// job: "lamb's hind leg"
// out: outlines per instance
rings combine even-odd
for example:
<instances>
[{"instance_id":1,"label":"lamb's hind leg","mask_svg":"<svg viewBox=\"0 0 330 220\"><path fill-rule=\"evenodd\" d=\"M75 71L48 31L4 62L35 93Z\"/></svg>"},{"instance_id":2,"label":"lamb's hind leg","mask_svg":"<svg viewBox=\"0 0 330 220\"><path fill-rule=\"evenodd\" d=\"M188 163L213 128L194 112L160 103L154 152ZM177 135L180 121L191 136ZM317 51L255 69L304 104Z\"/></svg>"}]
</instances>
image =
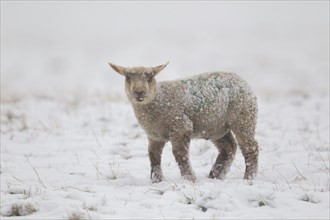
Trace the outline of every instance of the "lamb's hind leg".
<instances>
[{"instance_id":1,"label":"lamb's hind leg","mask_svg":"<svg viewBox=\"0 0 330 220\"><path fill-rule=\"evenodd\" d=\"M219 153L215 163L212 168L209 174L209 178L211 178L224 179L229 170L232 163L235 157L237 146L237 142L232 132L230 130L230 132L220 139L212 141L215 144L219 151Z\"/></svg>"},{"instance_id":2,"label":"lamb's hind leg","mask_svg":"<svg viewBox=\"0 0 330 220\"><path fill-rule=\"evenodd\" d=\"M237 140L245 160L245 163L246 167L245 172L244 179L252 179L257 175L258 167L258 162L259 148L258 143L255 138L254 135L254 131L245 131L245 132L241 130L236 133Z\"/></svg>"}]
</instances>

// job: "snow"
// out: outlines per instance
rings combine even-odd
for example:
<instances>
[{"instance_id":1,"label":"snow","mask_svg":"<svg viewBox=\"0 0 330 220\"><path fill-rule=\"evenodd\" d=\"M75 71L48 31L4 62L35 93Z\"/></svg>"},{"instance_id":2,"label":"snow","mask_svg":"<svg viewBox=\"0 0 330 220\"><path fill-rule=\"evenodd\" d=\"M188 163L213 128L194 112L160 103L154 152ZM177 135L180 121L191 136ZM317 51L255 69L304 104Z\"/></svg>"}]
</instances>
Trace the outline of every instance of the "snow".
<instances>
[{"instance_id":1,"label":"snow","mask_svg":"<svg viewBox=\"0 0 330 220\"><path fill-rule=\"evenodd\" d=\"M36 219L147 219L151 218L172 219L329 219L330 168L329 139L329 2L248 2L239 4L227 2L158 2L123 3L115 2L1 2L1 219ZM259 99L259 114L256 137L261 147L258 176L252 181L243 180L244 170L244 160L239 150L225 181L206 178L218 154L211 142L203 140L193 140L190 149L190 159L198 180L194 183L182 180L169 143L164 148L162 164L165 181L153 184L150 180L150 168L147 151L147 137L135 119L134 113L125 96L123 79L106 65L109 60L124 66L161 64L170 59L171 63L157 76L159 80L176 79L210 71L232 71L238 73L249 82Z\"/></svg>"},{"instance_id":2,"label":"snow","mask_svg":"<svg viewBox=\"0 0 330 220\"><path fill-rule=\"evenodd\" d=\"M270 102L262 102L257 134L261 147L259 175L254 181L243 180L244 168L244 161L239 151L225 181L207 179L207 175L216 157L215 147L208 141L193 141L190 153L192 164L198 179L196 183L181 180L178 168L172 155L170 145L165 147L162 164L166 180L158 184L151 184L149 177L150 168L147 154L147 137L137 124L130 106L126 103L107 101L97 96L89 101L81 99L76 107L69 102L32 97L13 103L2 104L1 163L1 183L2 215L9 215L13 205L32 203L37 210L26 218L68 218L70 213L93 218L246 218L326 218L329 213L329 133L327 95L319 97L295 97L283 98ZM12 119L7 119L10 114Z\"/></svg>"}]
</instances>

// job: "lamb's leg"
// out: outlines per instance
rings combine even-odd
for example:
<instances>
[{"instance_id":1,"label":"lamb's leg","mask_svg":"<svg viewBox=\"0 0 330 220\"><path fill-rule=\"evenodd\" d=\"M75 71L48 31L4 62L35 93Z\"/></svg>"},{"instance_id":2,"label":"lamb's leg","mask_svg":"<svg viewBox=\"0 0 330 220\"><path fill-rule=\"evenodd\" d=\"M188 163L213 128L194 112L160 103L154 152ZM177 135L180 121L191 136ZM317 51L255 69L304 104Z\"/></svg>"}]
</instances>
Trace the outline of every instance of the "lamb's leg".
<instances>
[{"instance_id":1,"label":"lamb's leg","mask_svg":"<svg viewBox=\"0 0 330 220\"><path fill-rule=\"evenodd\" d=\"M189 148L190 138L187 136L179 136L181 137L174 138L171 140L172 146L172 151L176 161L177 162L180 169L181 175L182 177L186 179L194 182L196 179L195 175L192 169L189 159Z\"/></svg>"},{"instance_id":2,"label":"lamb's leg","mask_svg":"<svg viewBox=\"0 0 330 220\"><path fill-rule=\"evenodd\" d=\"M150 177L152 182L155 183L162 181L163 176L161 168L161 156L165 143L165 142L160 141L156 141L149 138L149 144L148 148L150 164L151 164L151 172Z\"/></svg>"},{"instance_id":3,"label":"lamb's leg","mask_svg":"<svg viewBox=\"0 0 330 220\"><path fill-rule=\"evenodd\" d=\"M252 179L257 175L258 167L258 162L259 148L258 143L255 138L254 136L254 132L237 132L236 135L238 143L240 147L245 160L245 163L246 167L245 172L244 179Z\"/></svg>"},{"instance_id":4,"label":"lamb's leg","mask_svg":"<svg viewBox=\"0 0 330 220\"><path fill-rule=\"evenodd\" d=\"M237 142L232 132L230 130L230 132L223 137L223 138L216 140L213 141L214 145L215 144L219 151L219 153L215 163L212 168L209 174L209 178L211 178L224 179L229 170L232 163L235 157L237 146Z\"/></svg>"}]
</instances>

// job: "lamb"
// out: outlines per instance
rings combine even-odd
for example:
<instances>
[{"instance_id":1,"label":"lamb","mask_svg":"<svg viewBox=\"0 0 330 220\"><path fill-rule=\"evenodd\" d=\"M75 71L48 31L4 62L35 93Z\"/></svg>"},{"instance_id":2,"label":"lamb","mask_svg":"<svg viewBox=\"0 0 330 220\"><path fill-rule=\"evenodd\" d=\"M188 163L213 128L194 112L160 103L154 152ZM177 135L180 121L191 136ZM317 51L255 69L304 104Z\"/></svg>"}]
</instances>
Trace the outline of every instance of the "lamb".
<instances>
[{"instance_id":1,"label":"lamb","mask_svg":"<svg viewBox=\"0 0 330 220\"><path fill-rule=\"evenodd\" d=\"M170 141L172 145L172 151L183 178L194 182L196 178L189 160L189 146L191 139L197 138L211 140L217 148L219 153L215 162L209 174L209 178L224 179L235 157L237 147L239 145L245 160L245 170L244 179L252 179L257 175L259 149L255 134L257 118L257 99L249 85L235 73L223 72L210 72L183 79L156 83L155 76L165 68L168 63L154 67L124 67L109 63L113 70L126 77L125 86L126 94L134 110L137 120L147 134L149 144L148 150L151 167L150 179L154 184L163 180L161 165L161 156L165 143Z\"/></svg>"}]
</instances>

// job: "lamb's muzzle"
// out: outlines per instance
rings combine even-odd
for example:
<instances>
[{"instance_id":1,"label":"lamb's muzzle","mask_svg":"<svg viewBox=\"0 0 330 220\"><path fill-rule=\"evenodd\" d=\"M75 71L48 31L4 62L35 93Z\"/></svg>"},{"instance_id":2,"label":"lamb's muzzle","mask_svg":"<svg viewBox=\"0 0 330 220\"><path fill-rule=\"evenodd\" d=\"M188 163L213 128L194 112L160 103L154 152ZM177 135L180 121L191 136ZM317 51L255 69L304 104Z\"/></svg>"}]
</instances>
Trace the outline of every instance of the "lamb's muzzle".
<instances>
[{"instance_id":1,"label":"lamb's muzzle","mask_svg":"<svg viewBox=\"0 0 330 220\"><path fill-rule=\"evenodd\" d=\"M136 67L128 68L109 63L115 71L126 77L125 88L127 96L133 107L137 120L145 131L148 137L149 143L148 149L151 166L151 178L152 182L162 181L163 177L161 166L161 156L163 148L166 142L170 141L172 145L172 150L181 172L182 177L193 182L196 178L189 161L189 148L190 140L194 138L210 139L219 150L218 156L209 174L210 178L224 179L235 157L237 146L240 146L246 165L244 179L252 179L257 175L259 147L255 137L255 132L257 120L257 99L249 85L235 73L221 72L213 72L201 74L185 79L156 83L155 77L167 64L154 67Z\"/></svg>"},{"instance_id":2,"label":"lamb's muzzle","mask_svg":"<svg viewBox=\"0 0 330 220\"><path fill-rule=\"evenodd\" d=\"M134 98L138 101L143 101L145 94L145 92L143 91L134 91L133 94Z\"/></svg>"}]
</instances>

